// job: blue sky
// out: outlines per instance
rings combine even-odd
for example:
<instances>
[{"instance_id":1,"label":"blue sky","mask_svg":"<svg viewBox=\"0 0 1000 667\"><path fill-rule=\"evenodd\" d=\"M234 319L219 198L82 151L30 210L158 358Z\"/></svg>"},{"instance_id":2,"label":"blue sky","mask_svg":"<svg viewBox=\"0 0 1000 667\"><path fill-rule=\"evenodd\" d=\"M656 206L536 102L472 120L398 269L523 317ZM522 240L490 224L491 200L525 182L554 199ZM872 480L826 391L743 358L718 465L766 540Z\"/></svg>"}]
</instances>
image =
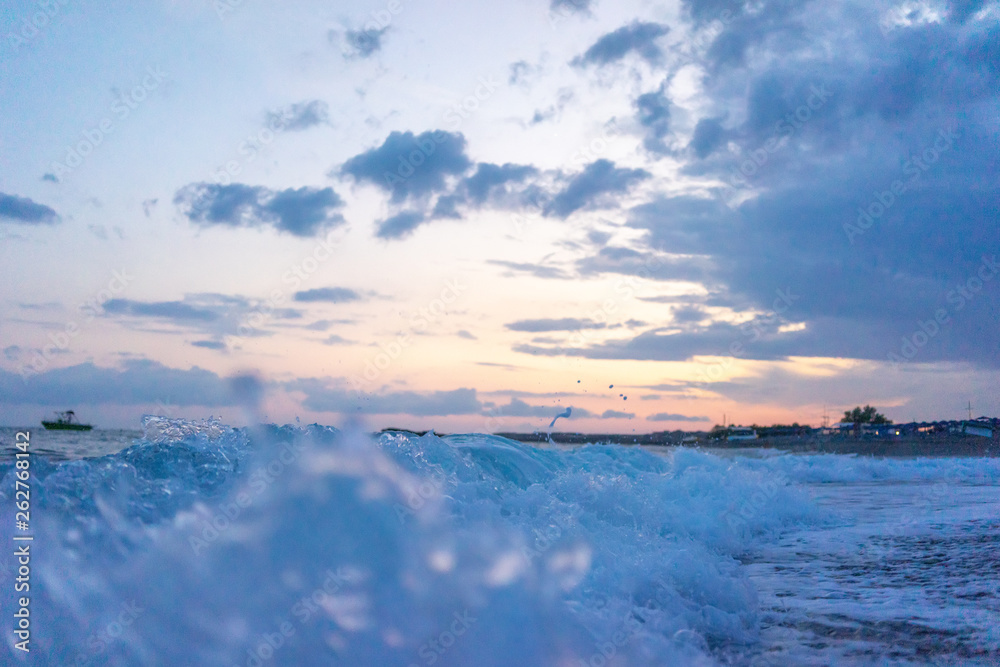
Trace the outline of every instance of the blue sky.
<instances>
[{"instance_id":1,"label":"blue sky","mask_svg":"<svg viewBox=\"0 0 1000 667\"><path fill-rule=\"evenodd\" d=\"M145 412L242 419L232 378L253 373L264 383L263 409L270 420L340 421L364 413L372 424L473 431L534 429L572 405L568 429L620 432L709 427L720 420L819 422L823 414L870 402L897 420L958 417L969 400L978 413L1000 413L1000 288L997 160L1000 78L1000 6L995 2L628 2L519 0L507 5L399 1L346 3L180 0L134 4L14 1L0 9L0 304L0 403L5 424L33 423L53 409L73 408L100 425L134 426Z\"/></svg>"}]
</instances>

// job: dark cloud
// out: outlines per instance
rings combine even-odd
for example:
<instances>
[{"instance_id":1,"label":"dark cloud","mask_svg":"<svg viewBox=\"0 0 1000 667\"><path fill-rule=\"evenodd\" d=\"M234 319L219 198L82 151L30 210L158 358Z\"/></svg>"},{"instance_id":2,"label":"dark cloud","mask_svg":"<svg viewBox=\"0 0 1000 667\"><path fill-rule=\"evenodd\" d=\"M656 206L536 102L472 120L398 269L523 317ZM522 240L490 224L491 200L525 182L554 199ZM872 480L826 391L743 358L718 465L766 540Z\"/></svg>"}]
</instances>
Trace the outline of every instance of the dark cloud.
<instances>
[{"instance_id":1,"label":"dark cloud","mask_svg":"<svg viewBox=\"0 0 1000 667\"><path fill-rule=\"evenodd\" d=\"M52 406L64 409L68 405L140 405L161 402L183 406L230 406L236 404L229 390L228 381L209 371L196 367L186 370L170 368L151 360L131 359L124 362L122 368L104 368L88 363L46 371L33 376L26 382L18 375L0 370L0 403L19 405L26 404Z\"/></svg>"},{"instance_id":2,"label":"dark cloud","mask_svg":"<svg viewBox=\"0 0 1000 667\"><path fill-rule=\"evenodd\" d=\"M314 302L343 303L355 301L359 300L361 297L356 291L348 288L338 287L325 287L299 291L294 294L294 300L300 302Z\"/></svg>"},{"instance_id":3,"label":"dark cloud","mask_svg":"<svg viewBox=\"0 0 1000 667\"><path fill-rule=\"evenodd\" d=\"M220 351L228 349L224 342L220 341L204 340L196 341L189 343L193 346Z\"/></svg>"},{"instance_id":4,"label":"dark cloud","mask_svg":"<svg viewBox=\"0 0 1000 667\"><path fill-rule=\"evenodd\" d=\"M426 131L417 136L410 132L391 132L382 145L350 158L344 163L338 172L351 176L359 182L367 182L389 192L394 203L400 203L409 198L419 199L445 189L447 177L463 174L473 165L465 154L466 140L462 134L439 131Z\"/></svg>"},{"instance_id":5,"label":"dark cloud","mask_svg":"<svg viewBox=\"0 0 1000 667\"><path fill-rule=\"evenodd\" d=\"M643 144L646 149L652 153L663 154L669 152L664 139L669 134L671 117L669 100L665 94L665 83L656 91L641 95L637 98L635 103L637 110L639 123L646 129L646 134Z\"/></svg>"},{"instance_id":6,"label":"dark cloud","mask_svg":"<svg viewBox=\"0 0 1000 667\"><path fill-rule=\"evenodd\" d=\"M371 29L359 30L349 29L344 34L345 48L344 53L345 57L369 58L376 53L382 48L382 38L388 30L388 26L380 29ZM331 33L331 39L334 39L334 33Z\"/></svg>"},{"instance_id":7,"label":"dark cloud","mask_svg":"<svg viewBox=\"0 0 1000 667\"><path fill-rule=\"evenodd\" d=\"M634 52L644 59L654 64L662 59L663 54L655 40L668 33L669 27L662 24L636 21L603 36L582 55L572 60L575 66L596 65L601 66L621 60L630 53Z\"/></svg>"},{"instance_id":8,"label":"dark cloud","mask_svg":"<svg viewBox=\"0 0 1000 667\"><path fill-rule=\"evenodd\" d=\"M477 340L477 337L471 333L465 330L460 330L455 334L459 337L470 340Z\"/></svg>"},{"instance_id":9,"label":"dark cloud","mask_svg":"<svg viewBox=\"0 0 1000 667\"><path fill-rule=\"evenodd\" d=\"M141 302L125 299L111 299L103 304L104 312L109 315L126 315L130 316L160 318L181 322L199 321L204 322L215 320L219 318L219 313L208 309L197 308L179 301L161 302Z\"/></svg>"},{"instance_id":10,"label":"dark cloud","mask_svg":"<svg viewBox=\"0 0 1000 667\"><path fill-rule=\"evenodd\" d=\"M698 416L687 416L679 414L669 413L658 413L647 417L647 421L665 421L688 422L708 422L712 421L708 417Z\"/></svg>"},{"instance_id":11,"label":"dark cloud","mask_svg":"<svg viewBox=\"0 0 1000 667\"><path fill-rule=\"evenodd\" d=\"M269 127L290 131L301 131L315 126L329 123L329 108L326 102L318 99L304 102L295 103L289 106L268 113L267 122Z\"/></svg>"},{"instance_id":12,"label":"dark cloud","mask_svg":"<svg viewBox=\"0 0 1000 667\"><path fill-rule=\"evenodd\" d=\"M0 219L22 224L53 224L59 222L60 218L56 212L51 208L27 198L6 194L0 191Z\"/></svg>"},{"instance_id":13,"label":"dark cloud","mask_svg":"<svg viewBox=\"0 0 1000 667\"><path fill-rule=\"evenodd\" d=\"M563 318L559 319L536 319L522 320L506 324L506 328L513 331L527 332L576 331L583 329L601 329L606 328L606 324L596 322L588 319Z\"/></svg>"},{"instance_id":14,"label":"dark cloud","mask_svg":"<svg viewBox=\"0 0 1000 667\"><path fill-rule=\"evenodd\" d=\"M482 205L490 199L494 200L498 199L498 193L507 183L520 183L529 177L537 175L538 170L532 166L507 163L503 165L499 165L488 163L479 163L475 172L464 180L462 188L468 200L475 205Z\"/></svg>"},{"instance_id":15,"label":"dark cloud","mask_svg":"<svg viewBox=\"0 0 1000 667\"><path fill-rule=\"evenodd\" d=\"M608 409L601 414L600 418L605 419L631 419L635 417L635 413L624 412Z\"/></svg>"},{"instance_id":16,"label":"dark cloud","mask_svg":"<svg viewBox=\"0 0 1000 667\"><path fill-rule=\"evenodd\" d=\"M671 313L672 320L676 323L681 324L695 322L699 322L707 318L709 314L701 308L696 306L685 306L674 308Z\"/></svg>"},{"instance_id":17,"label":"dark cloud","mask_svg":"<svg viewBox=\"0 0 1000 667\"><path fill-rule=\"evenodd\" d=\"M292 188L276 191L260 186L251 186L237 183L226 185L194 183L176 192L174 202L191 221L203 226L257 227L266 226L301 237L313 236L344 223L344 218L335 211L343 206L343 200L330 188Z\"/></svg>"},{"instance_id":18,"label":"dark cloud","mask_svg":"<svg viewBox=\"0 0 1000 667\"><path fill-rule=\"evenodd\" d=\"M728 184L699 196L664 196L631 210L628 225L645 232L642 252L694 258L685 278L701 282L723 303L744 312L770 312L777 290L791 289L799 296L785 317L806 326L750 346L747 357L832 356L885 361L907 350L915 361L963 361L990 368L1000 365L1000 331L988 323L1000 305L1000 281L984 281L1000 232L995 203L1000 197L1000 186L994 177L999 152L1000 70L997 21L966 14L952 22L920 22L880 28L874 10L858 13L839 6L801 2L762 6L755 14L734 13L708 54L707 113L695 128L686 173ZM646 333L614 350L643 357L719 353L726 336L718 325L674 336ZM622 271L621 262L599 257L585 260L591 272ZM853 56L848 60L814 47L832 39ZM938 313L947 321L940 328L930 319ZM722 128L721 118L741 119ZM926 342L924 328L936 332ZM922 344L915 354L913 338Z\"/></svg>"},{"instance_id":19,"label":"dark cloud","mask_svg":"<svg viewBox=\"0 0 1000 667\"><path fill-rule=\"evenodd\" d=\"M625 193L635 184L650 177L650 173L641 169L617 168L614 163L606 159L600 159L591 163L580 173L570 178L568 182L545 209L545 214L564 218L576 211L587 206L595 206L600 204L606 195Z\"/></svg>"},{"instance_id":20,"label":"dark cloud","mask_svg":"<svg viewBox=\"0 0 1000 667\"><path fill-rule=\"evenodd\" d=\"M424 214L416 211L403 211L380 222L376 234L377 237L385 239L398 239L403 238L409 235L419 226L426 221Z\"/></svg>"},{"instance_id":21,"label":"dark cloud","mask_svg":"<svg viewBox=\"0 0 1000 667\"><path fill-rule=\"evenodd\" d=\"M698 158L703 159L708 156L720 146L725 138L725 131L721 124L721 118L703 118L696 124L690 144L690 147Z\"/></svg>"},{"instance_id":22,"label":"dark cloud","mask_svg":"<svg viewBox=\"0 0 1000 667\"><path fill-rule=\"evenodd\" d=\"M697 282L707 282L711 280L711 275L714 265L708 258L695 256L673 256L654 252L640 251L618 246L607 246L594 255L579 259L576 264L577 273L586 276L610 273L656 280L681 280Z\"/></svg>"}]
</instances>

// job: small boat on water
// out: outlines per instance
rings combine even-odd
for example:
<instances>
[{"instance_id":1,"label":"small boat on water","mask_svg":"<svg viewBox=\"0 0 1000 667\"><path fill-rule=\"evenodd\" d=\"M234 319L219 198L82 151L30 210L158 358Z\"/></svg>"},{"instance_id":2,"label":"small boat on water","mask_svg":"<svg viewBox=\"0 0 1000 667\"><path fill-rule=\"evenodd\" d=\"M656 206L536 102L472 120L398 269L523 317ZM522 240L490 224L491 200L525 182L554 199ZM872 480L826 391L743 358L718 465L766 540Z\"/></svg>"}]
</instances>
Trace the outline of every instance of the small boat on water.
<instances>
[{"instance_id":1,"label":"small boat on water","mask_svg":"<svg viewBox=\"0 0 1000 667\"><path fill-rule=\"evenodd\" d=\"M83 424L76 420L75 412L71 410L62 412L56 412L57 418L55 421L41 421L43 427L48 430L63 430L86 431L92 430L92 425L88 424Z\"/></svg>"}]
</instances>

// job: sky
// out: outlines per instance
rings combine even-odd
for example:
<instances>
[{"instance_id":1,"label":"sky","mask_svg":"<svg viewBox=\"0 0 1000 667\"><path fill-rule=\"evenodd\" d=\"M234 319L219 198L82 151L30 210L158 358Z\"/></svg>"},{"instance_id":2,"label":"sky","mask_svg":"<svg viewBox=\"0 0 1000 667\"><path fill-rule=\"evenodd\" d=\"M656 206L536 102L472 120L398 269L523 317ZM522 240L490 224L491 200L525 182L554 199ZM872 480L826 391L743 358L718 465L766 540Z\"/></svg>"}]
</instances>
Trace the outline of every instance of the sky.
<instances>
[{"instance_id":1,"label":"sky","mask_svg":"<svg viewBox=\"0 0 1000 667\"><path fill-rule=\"evenodd\" d=\"M572 407L560 430L619 433L709 429L715 423L819 423L868 402L896 421L947 419L1000 412L1000 164L1000 3L983 1L921 2L511 0L507 3L382 0L332 3L255 0L158 0L144 3L10 0L0 12L0 424L27 425L63 408L104 427L137 427L143 414L242 421L249 400L268 421L338 424L359 415L371 426L480 432L533 431Z\"/></svg>"}]
</instances>

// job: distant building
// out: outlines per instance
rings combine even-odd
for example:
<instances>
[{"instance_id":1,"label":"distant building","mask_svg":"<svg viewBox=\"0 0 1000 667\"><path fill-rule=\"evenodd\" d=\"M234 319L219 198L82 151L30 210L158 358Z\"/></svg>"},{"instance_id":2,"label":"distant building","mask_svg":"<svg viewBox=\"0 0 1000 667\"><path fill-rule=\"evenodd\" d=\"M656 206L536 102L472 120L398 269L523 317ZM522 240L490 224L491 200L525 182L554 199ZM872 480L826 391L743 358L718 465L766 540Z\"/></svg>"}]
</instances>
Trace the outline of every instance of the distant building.
<instances>
[{"instance_id":1,"label":"distant building","mask_svg":"<svg viewBox=\"0 0 1000 667\"><path fill-rule=\"evenodd\" d=\"M729 433L726 440L730 441L753 440L758 438L757 433L752 428L742 427L734 427L729 429Z\"/></svg>"},{"instance_id":2,"label":"distant building","mask_svg":"<svg viewBox=\"0 0 1000 667\"><path fill-rule=\"evenodd\" d=\"M991 423L980 421L967 421L963 423L962 432L967 435L972 435L991 438L993 437L995 430Z\"/></svg>"}]
</instances>

